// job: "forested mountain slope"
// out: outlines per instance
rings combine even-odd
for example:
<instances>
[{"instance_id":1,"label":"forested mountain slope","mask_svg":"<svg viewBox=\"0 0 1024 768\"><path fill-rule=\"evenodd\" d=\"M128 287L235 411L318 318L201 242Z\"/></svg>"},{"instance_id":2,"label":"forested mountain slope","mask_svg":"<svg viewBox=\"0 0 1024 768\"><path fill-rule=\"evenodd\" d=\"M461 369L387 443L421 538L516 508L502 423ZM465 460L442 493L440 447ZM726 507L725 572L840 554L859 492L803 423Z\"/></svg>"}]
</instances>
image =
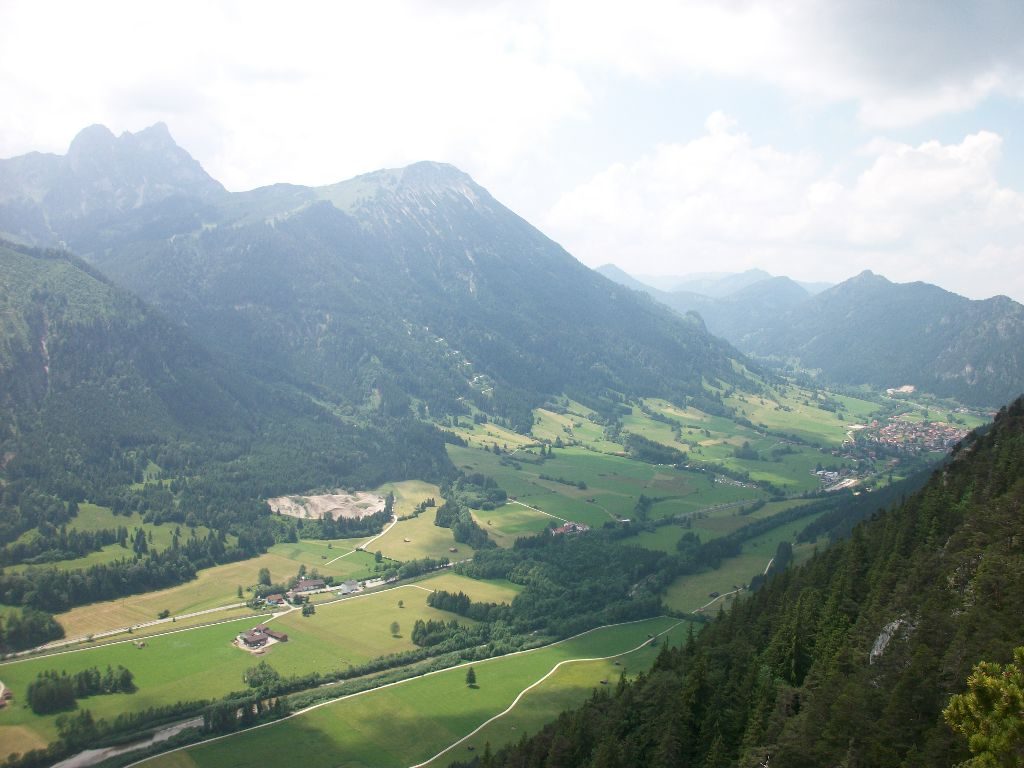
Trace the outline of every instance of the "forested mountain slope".
<instances>
[{"instance_id":1,"label":"forested mountain slope","mask_svg":"<svg viewBox=\"0 0 1024 768\"><path fill-rule=\"evenodd\" d=\"M309 398L227 369L207 350L172 323L84 263L64 253L0 244L0 437L5 485L0 508L15 507L24 488L42 489L67 501L112 501L124 487L141 479L151 461L171 476L202 474L194 489L201 494L179 516L195 509L210 523L225 526L240 512L238 501L293 490L298 482L310 485L374 480L408 471L435 477L450 468L439 435L424 426L380 421L355 424L339 418ZM229 508L206 508L212 497L233 499ZM2 530L0 544L21 532Z\"/></svg>"},{"instance_id":2,"label":"forested mountain slope","mask_svg":"<svg viewBox=\"0 0 1024 768\"><path fill-rule=\"evenodd\" d=\"M454 167L430 162L378 172L320 189L281 184L238 194L223 193L158 126L137 134L166 136L166 141L150 141L143 156L130 133L116 140L95 126L76 139L62 166L111 169L108 185L82 185L81 215L50 211L59 183L45 173L32 177L23 170L40 158L15 158L0 166L0 186L9 205L42 210L50 230L111 277L163 311L220 356L257 377L292 384L352 412L382 412L392 417L463 412L466 398L520 430L531 426L530 409L548 396L568 392L600 400L614 393L707 401L703 382L740 382L729 359L738 354L692 318L684 318L593 273ZM149 189L119 171L144 162L167 194L138 194L128 206L126 194L88 196L92 188ZM104 226L93 226L88 210L103 210ZM25 234L8 219L3 226Z\"/></svg>"},{"instance_id":3,"label":"forested mountain slope","mask_svg":"<svg viewBox=\"0 0 1024 768\"><path fill-rule=\"evenodd\" d=\"M941 396L950 396L973 405L997 406L1018 397L1024 389L1024 306L1003 296L976 302L926 283L896 284L870 272L865 272L797 305L738 342L745 351L758 355L797 358L804 367L820 369L829 379L846 383L865 383L885 388L909 384Z\"/></svg>"},{"instance_id":4,"label":"forested mountain slope","mask_svg":"<svg viewBox=\"0 0 1024 768\"><path fill-rule=\"evenodd\" d=\"M784 277L766 278L724 295L709 295L688 291L661 291L644 286L616 268L602 267L601 271L615 282L642 290L679 313L698 312L711 332L723 337L747 354L818 371L832 383L890 388L910 384L921 390L976 406L997 408L1024 393L1024 306L1004 296L974 301L923 282L897 284L868 271L812 296L802 285Z\"/></svg>"},{"instance_id":5,"label":"forested mountain slope","mask_svg":"<svg viewBox=\"0 0 1024 768\"><path fill-rule=\"evenodd\" d=\"M965 741L946 726L941 714L951 695L964 690L969 672L978 661L1007 662L1024 637L1024 539L1020 534L1024 508L1024 400L1003 409L988 434L972 436L919 493L855 529L851 538L824 551L802 567L786 571L708 626L693 643L664 651L652 672L613 691L599 691L583 709L565 714L535 738L473 763L500 766L757 766L770 757L770 766L808 768L833 765L886 767L951 765L968 757Z\"/></svg>"}]
</instances>

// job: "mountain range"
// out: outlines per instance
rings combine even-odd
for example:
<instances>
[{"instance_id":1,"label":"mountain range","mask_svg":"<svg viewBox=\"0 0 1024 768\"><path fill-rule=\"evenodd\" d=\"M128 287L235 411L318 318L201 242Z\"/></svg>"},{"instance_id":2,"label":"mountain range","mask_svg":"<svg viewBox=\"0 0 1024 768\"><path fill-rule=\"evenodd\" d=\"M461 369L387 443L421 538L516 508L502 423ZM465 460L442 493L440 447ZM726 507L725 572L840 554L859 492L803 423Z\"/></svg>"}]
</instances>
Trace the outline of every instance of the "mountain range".
<instances>
[{"instance_id":1,"label":"mountain range","mask_svg":"<svg viewBox=\"0 0 1024 768\"><path fill-rule=\"evenodd\" d=\"M126 463L127 445L138 446L132 462L199 460L200 455L244 464L243 476L270 478L249 487L256 496L284 483L285 470L262 471L296 441L320 456L295 474L291 490L400 476L436 476L448 465L439 436L426 437L427 421L480 409L512 429L529 430L534 406L566 392L600 410L611 410L622 397L659 396L716 410L722 407L705 383L744 384L732 361L739 355L693 317L685 318L592 272L451 165L424 162L317 188L281 184L241 193L228 193L159 126L117 137L98 125L76 136L66 156L32 154L0 162L0 226L10 267L25 273L24 285L8 284L12 345L1 372L11 391L32 393L4 403L11 471L29 462L22 424L36 423L50 437L107 446L110 461ZM100 427L43 418L62 394L41 380L42 353L57 347L83 350L78 359L55 358L50 373L72 381L95 381L107 408L119 411ZM86 355L85 328L106 346L106 355ZM78 323L60 321L51 306L65 307ZM24 292L47 291L45 300L21 302ZM67 248L85 260L31 248ZM53 470L60 462L53 457L38 460Z\"/></svg>"},{"instance_id":2,"label":"mountain range","mask_svg":"<svg viewBox=\"0 0 1024 768\"><path fill-rule=\"evenodd\" d=\"M746 272L719 286L743 285L730 293L703 294L690 291L661 291L647 286L609 264L599 270L612 280L648 294L680 313L698 312L710 331L730 341L743 353L780 364L795 364L801 368L818 371L832 383L890 388L906 385L976 406L996 407L1017 397L1024 388L1024 306L1002 295L979 302L922 282L897 284L868 271L813 295L789 277L766 277L750 282L758 273Z\"/></svg>"}]
</instances>

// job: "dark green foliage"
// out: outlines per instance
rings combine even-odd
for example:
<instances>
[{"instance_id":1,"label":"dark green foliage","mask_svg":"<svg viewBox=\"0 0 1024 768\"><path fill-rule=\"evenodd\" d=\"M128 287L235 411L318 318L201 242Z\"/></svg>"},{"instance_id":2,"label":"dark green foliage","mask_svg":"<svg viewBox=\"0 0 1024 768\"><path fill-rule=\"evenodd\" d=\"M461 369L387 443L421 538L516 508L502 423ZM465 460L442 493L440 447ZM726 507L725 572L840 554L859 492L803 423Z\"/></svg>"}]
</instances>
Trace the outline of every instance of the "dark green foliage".
<instances>
[{"instance_id":1,"label":"dark green foliage","mask_svg":"<svg viewBox=\"0 0 1024 768\"><path fill-rule=\"evenodd\" d=\"M505 578L525 587L512 601L509 622L516 633L537 630L564 637L598 625L655 615L660 611L659 591L673 579L678 567L676 559L663 554L624 545L599 530L577 537L544 535L518 540L512 549L491 549L477 552L472 562L456 565L458 572L477 578ZM458 596L440 596L434 599L449 605L455 611L471 617L476 611L489 616L494 606L466 606Z\"/></svg>"},{"instance_id":2,"label":"dark green foliage","mask_svg":"<svg viewBox=\"0 0 1024 768\"><path fill-rule=\"evenodd\" d=\"M18 611L9 612L0 621L0 652L4 653L29 649L63 637L64 629L50 614L27 606Z\"/></svg>"},{"instance_id":3,"label":"dark green foliage","mask_svg":"<svg viewBox=\"0 0 1024 768\"><path fill-rule=\"evenodd\" d=\"M268 664L266 660L261 660L256 666L248 668L243 675L243 680L250 688L259 689L271 689L282 679L278 671Z\"/></svg>"},{"instance_id":4,"label":"dark green foliage","mask_svg":"<svg viewBox=\"0 0 1024 768\"><path fill-rule=\"evenodd\" d=\"M48 714L75 707L76 700L96 695L119 693L131 693L136 690L132 673L127 669L119 665L115 671L109 665L103 673L96 667L88 668L70 676L63 672L52 670L41 672L34 681L28 685L26 698L33 712L37 714Z\"/></svg>"},{"instance_id":5,"label":"dark green foliage","mask_svg":"<svg viewBox=\"0 0 1024 768\"><path fill-rule=\"evenodd\" d=\"M452 529L452 534L455 541L464 543L476 549L483 549L496 546L488 537L486 532L475 522L469 509L456 501L451 500L444 503L437 511L435 525Z\"/></svg>"},{"instance_id":6,"label":"dark green foliage","mask_svg":"<svg viewBox=\"0 0 1024 768\"><path fill-rule=\"evenodd\" d=\"M962 691L971 669L979 660L1007 663L1024 630L1024 542L1019 534L1024 500L1024 400L1002 411L990 433L975 437L907 503L856 527L848 540L838 543L799 568L782 570L751 598L740 602L681 648L663 650L650 673L611 692L599 691L581 710L565 713L536 737L494 755L494 766L543 765L758 765L770 754L770 764L811 768L824 765L868 765L879 768L948 765L968 757L965 746L943 723L941 713L953 693Z\"/></svg>"},{"instance_id":7,"label":"dark green foliage","mask_svg":"<svg viewBox=\"0 0 1024 768\"><path fill-rule=\"evenodd\" d=\"M489 623L509 620L512 609L507 605L502 604L473 602L469 596L462 592L452 593L442 590L436 590L427 595L427 604L437 609L452 612L478 622Z\"/></svg>"},{"instance_id":8,"label":"dark green foliage","mask_svg":"<svg viewBox=\"0 0 1024 768\"><path fill-rule=\"evenodd\" d=\"M745 441L740 447L734 449L734 456L739 459L756 461L761 459L760 458L759 452L752 448L749 442Z\"/></svg>"},{"instance_id":9,"label":"dark green foliage","mask_svg":"<svg viewBox=\"0 0 1024 768\"><path fill-rule=\"evenodd\" d=\"M626 447L632 457L638 460L654 464L668 464L675 465L684 463L688 460L686 454L674 448L657 443L634 433L629 433L626 438Z\"/></svg>"}]
</instances>

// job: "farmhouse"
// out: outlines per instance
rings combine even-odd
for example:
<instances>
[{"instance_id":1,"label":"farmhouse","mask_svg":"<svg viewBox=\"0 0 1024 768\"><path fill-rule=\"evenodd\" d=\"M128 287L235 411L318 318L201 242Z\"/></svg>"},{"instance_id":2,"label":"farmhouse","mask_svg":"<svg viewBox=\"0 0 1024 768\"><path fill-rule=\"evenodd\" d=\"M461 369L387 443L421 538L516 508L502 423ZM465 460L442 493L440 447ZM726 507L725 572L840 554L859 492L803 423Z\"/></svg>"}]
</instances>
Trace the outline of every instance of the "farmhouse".
<instances>
[{"instance_id":1,"label":"farmhouse","mask_svg":"<svg viewBox=\"0 0 1024 768\"><path fill-rule=\"evenodd\" d=\"M588 531L591 529L587 524L570 521L565 523L565 525L551 529L551 533L554 535L562 535L572 533L583 533Z\"/></svg>"},{"instance_id":2,"label":"farmhouse","mask_svg":"<svg viewBox=\"0 0 1024 768\"><path fill-rule=\"evenodd\" d=\"M300 579L291 590L295 593L313 591L319 589L324 589L326 585L324 580L320 579Z\"/></svg>"},{"instance_id":3,"label":"farmhouse","mask_svg":"<svg viewBox=\"0 0 1024 768\"><path fill-rule=\"evenodd\" d=\"M283 595L279 594L268 595L265 599L265 602L269 605L285 605L285 599Z\"/></svg>"},{"instance_id":4,"label":"farmhouse","mask_svg":"<svg viewBox=\"0 0 1024 768\"><path fill-rule=\"evenodd\" d=\"M288 642L288 635L273 629L264 624L260 624L250 630L239 635L238 639L246 648L255 649L264 647L271 640L282 642Z\"/></svg>"},{"instance_id":5,"label":"farmhouse","mask_svg":"<svg viewBox=\"0 0 1024 768\"><path fill-rule=\"evenodd\" d=\"M354 580L346 580L339 588L338 590L340 594L345 595L358 591L359 583Z\"/></svg>"}]
</instances>

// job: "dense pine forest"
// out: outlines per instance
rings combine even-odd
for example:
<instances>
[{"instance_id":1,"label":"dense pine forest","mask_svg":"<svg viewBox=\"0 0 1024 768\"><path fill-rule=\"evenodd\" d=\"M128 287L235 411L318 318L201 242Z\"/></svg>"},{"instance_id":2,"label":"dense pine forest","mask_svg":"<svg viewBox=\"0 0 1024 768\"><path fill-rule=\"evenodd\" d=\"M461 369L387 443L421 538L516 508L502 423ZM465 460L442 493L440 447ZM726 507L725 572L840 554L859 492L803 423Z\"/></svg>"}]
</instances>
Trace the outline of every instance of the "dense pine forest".
<instances>
[{"instance_id":1,"label":"dense pine forest","mask_svg":"<svg viewBox=\"0 0 1024 768\"><path fill-rule=\"evenodd\" d=\"M992 430L967 440L924 488L893 510L881 512L854 529L850 538L770 580L758 593L722 615L682 648L665 648L650 673L595 694L582 709L566 713L535 737L492 755L489 751L469 764L487 766L754 766L765 764L802 768L830 765L904 768L947 765L970 758L966 741L945 723L942 712L953 694L964 691L971 669L981 661L1007 663L1024 635L1024 544L1019 527L1024 496L1024 399L1001 411ZM1019 749L984 765L1020 765Z\"/></svg>"}]
</instances>

